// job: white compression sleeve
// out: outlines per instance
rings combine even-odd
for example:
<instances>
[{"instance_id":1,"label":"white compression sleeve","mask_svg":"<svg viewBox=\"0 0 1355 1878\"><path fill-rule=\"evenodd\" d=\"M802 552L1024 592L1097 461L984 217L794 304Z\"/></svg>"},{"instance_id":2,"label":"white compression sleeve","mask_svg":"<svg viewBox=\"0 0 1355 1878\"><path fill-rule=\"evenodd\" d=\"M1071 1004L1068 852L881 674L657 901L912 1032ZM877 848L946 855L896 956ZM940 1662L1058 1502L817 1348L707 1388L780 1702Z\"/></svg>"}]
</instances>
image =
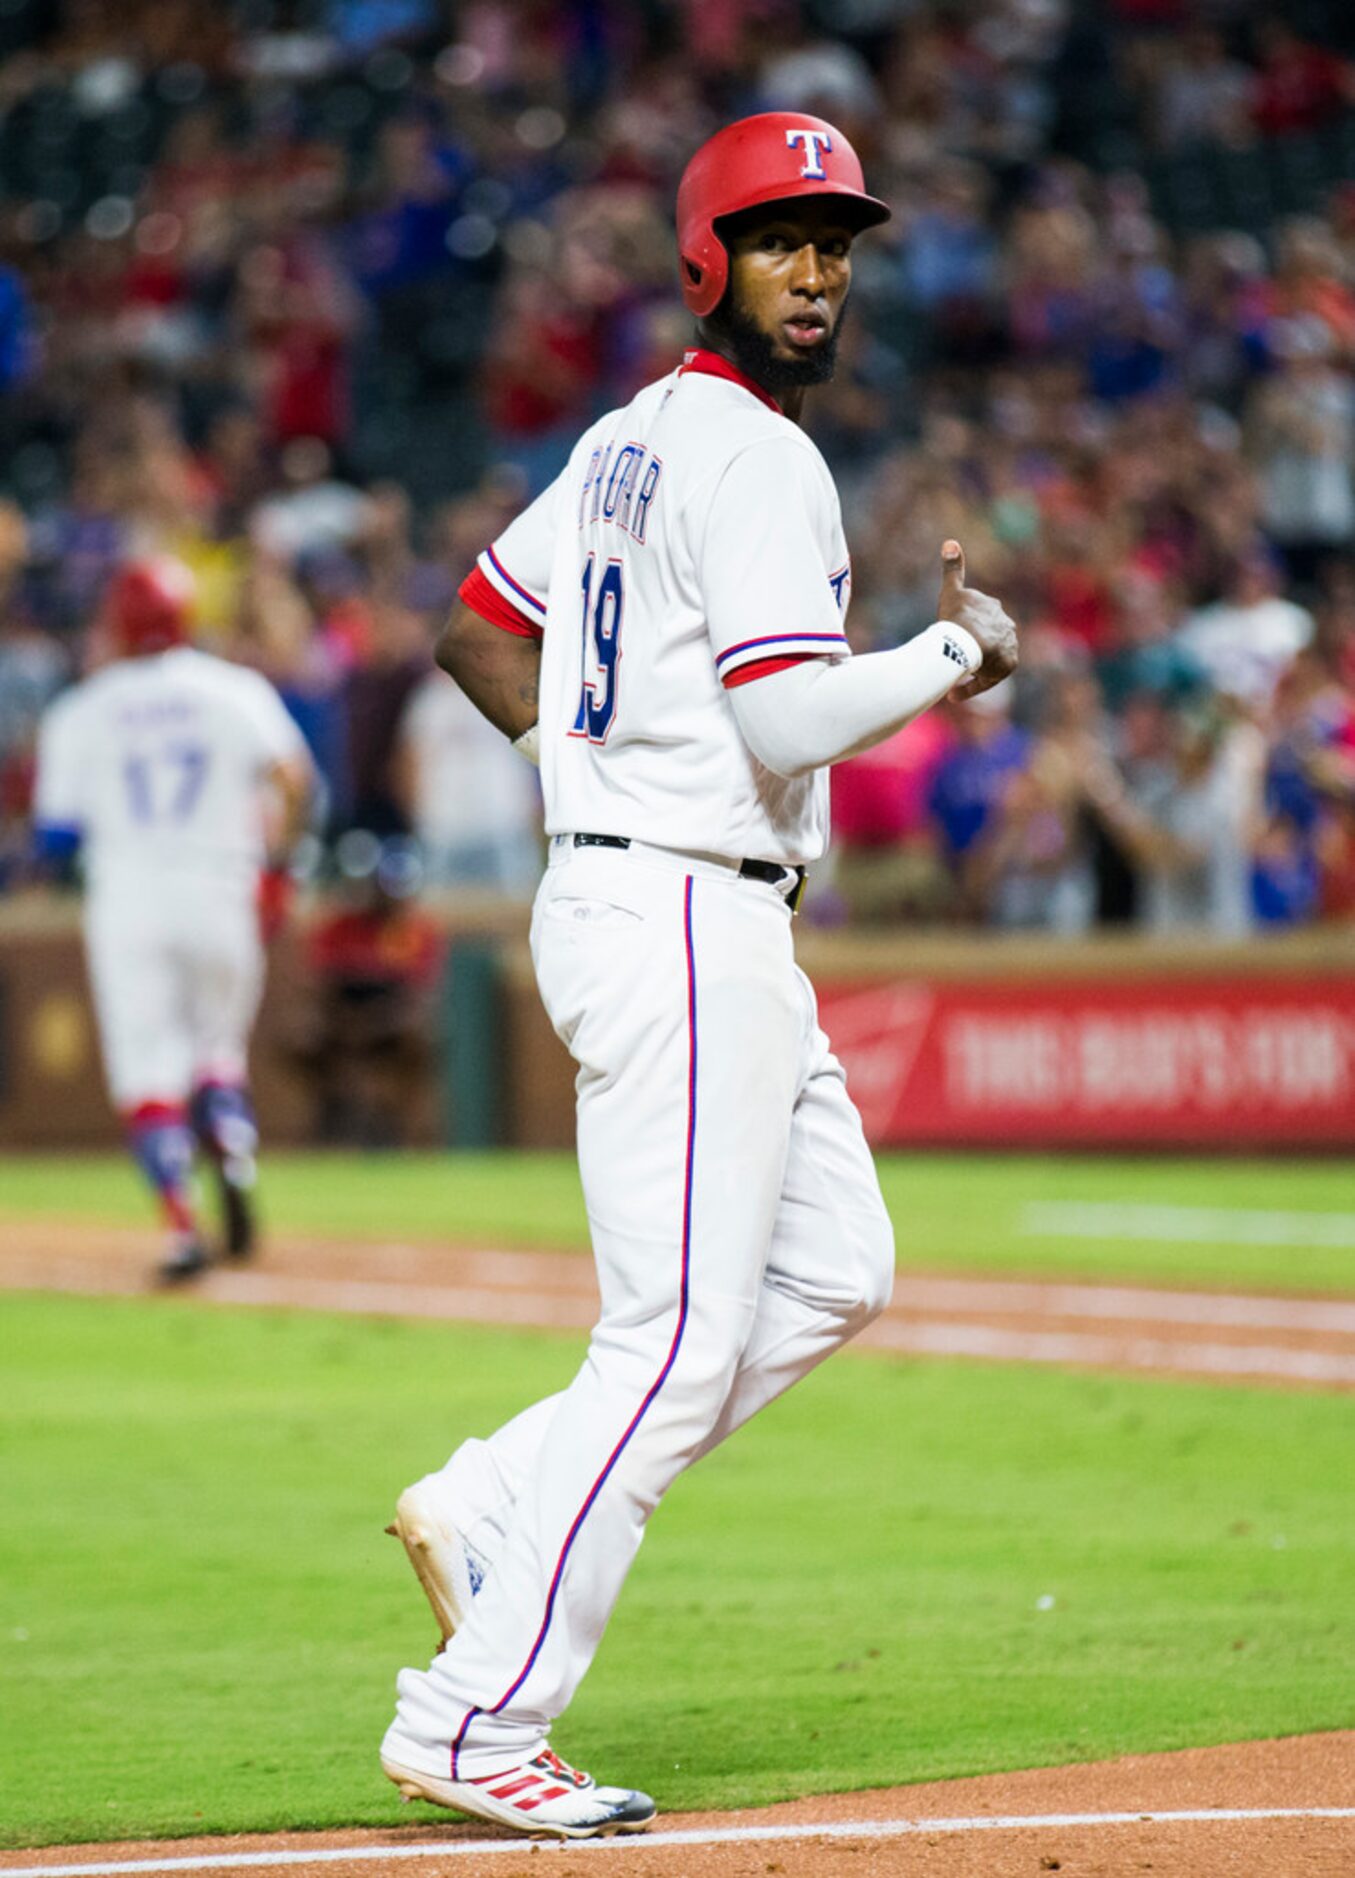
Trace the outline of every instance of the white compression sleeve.
<instances>
[{"instance_id":1,"label":"white compression sleeve","mask_svg":"<svg viewBox=\"0 0 1355 1878\"><path fill-rule=\"evenodd\" d=\"M778 774L791 779L860 752L887 738L944 696L982 663L982 651L971 634L959 626L938 621L900 648L834 661L812 657L778 673L730 689L728 695L743 737L757 760Z\"/></svg>"}]
</instances>

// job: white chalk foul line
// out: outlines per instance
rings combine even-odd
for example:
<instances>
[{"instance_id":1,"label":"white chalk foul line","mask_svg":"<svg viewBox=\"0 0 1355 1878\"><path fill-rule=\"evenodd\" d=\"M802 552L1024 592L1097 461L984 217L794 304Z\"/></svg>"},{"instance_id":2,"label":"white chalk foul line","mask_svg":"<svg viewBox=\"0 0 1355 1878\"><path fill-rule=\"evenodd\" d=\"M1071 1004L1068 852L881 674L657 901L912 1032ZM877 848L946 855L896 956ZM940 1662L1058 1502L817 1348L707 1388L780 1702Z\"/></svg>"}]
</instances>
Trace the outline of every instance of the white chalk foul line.
<instances>
[{"instance_id":1,"label":"white chalk foul line","mask_svg":"<svg viewBox=\"0 0 1355 1878\"><path fill-rule=\"evenodd\" d=\"M1200 1207L1185 1205L1056 1201L1029 1204L1021 1210L1020 1231L1026 1235L1203 1243L1355 1248L1355 1213L1332 1211L1294 1211Z\"/></svg>"},{"instance_id":2,"label":"white chalk foul line","mask_svg":"<svg viewBox=\"0 0 1355 1878\"><path fill-rule=\"evenodd\" d=\"M562 1841L557 1849L574 1851L587 1846L590 1853L663 1847L913 1836L1151 1824L1221 1823L1278 1820L1355 1819L1355 1807L1262 1808L933 1818L833 1822L648 1832L590 1841ZM15 1867L0 1865L7 1878L123 1878L123 1874L281 1867L439 1857L484 1857L497 1854L522 1856L525 1840L521 1838L276 1851Z\"/></svg>"}]
</instances>

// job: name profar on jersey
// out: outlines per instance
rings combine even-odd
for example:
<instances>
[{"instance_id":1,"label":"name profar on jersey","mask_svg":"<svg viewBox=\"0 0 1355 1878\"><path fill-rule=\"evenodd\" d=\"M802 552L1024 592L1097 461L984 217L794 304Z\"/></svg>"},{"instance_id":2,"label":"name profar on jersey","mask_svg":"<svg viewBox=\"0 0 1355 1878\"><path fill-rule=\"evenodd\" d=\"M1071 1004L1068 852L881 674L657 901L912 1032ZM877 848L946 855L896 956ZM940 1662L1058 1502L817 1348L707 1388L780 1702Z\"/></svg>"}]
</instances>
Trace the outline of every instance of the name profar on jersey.
<instances>
[{"instance_id":1,"label":"name profar on jersey","mask_svg":"<svg viewBox=\"0 0 1355 1878\"><path fill-rule=\"evenodd\" d=\"M662 472L662 461L641 443L629 440L617 451L613 440L592 450L581 488L577 524L610 522L631 535L638 544L645 545L650 510Z\"/></svg>"}]
</instances>

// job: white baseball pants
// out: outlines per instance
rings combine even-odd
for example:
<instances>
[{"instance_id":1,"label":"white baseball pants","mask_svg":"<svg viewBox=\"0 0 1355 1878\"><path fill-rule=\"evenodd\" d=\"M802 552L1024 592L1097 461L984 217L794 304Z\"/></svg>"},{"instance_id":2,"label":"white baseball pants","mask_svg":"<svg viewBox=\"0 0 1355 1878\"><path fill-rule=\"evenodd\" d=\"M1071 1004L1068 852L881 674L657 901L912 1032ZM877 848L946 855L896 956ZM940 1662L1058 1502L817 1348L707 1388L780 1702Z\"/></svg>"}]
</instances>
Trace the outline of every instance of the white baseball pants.
<instances>
[{"instance_id":1,"label":"white baseball pants","mask_svg":"<svg viewBox=\"0 0 1355 1878\"><path fill-rule=\"evenodd\" d=\"M534 910L531 946L546 1010L578 1063L578 1154L601 1290L601 1314L582 1367L568 1389L522 1413L486 1442L466 1442L443 1471L494 1564L465 1624L427 1671L404 1670L385 1752L405 1766L451 1778L490 1775L537 1753L588 1667L652 1511L675 1476L842 1344L885 1305L893 1278L893 1235L857 1115L818 1021L812 988L793 960L789 909L774 886L738 877L736 864L633 845L628 851L583 847L557 836Z\"/></svg>"},{"instance_id":2,"label":"white baseball pants","mask_svg":"<svg viewBox=\"0 0 1355 1878\"><path fill-rule=\"evenodd\" d=\"M196 1083L213 1078L233 1083L246 1079L248 1038L262 992L264 960L252 896L196 893L191 886L174 892L166 886L140 896L92 897L85 915L86 949L106 1075L112 1102L121 1111L149 1101L184 1101Z\"/></svg>"}]
</instances>

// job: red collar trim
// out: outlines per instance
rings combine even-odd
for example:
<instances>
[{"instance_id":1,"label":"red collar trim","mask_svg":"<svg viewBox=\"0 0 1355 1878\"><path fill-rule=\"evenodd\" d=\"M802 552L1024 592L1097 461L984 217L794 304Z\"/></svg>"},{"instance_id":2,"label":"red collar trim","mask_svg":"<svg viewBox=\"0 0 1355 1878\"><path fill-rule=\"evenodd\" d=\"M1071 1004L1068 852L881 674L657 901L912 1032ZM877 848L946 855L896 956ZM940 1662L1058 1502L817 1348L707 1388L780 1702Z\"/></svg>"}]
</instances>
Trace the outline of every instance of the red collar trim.
<instances>
[{"instance_id":1,"label":"red collar trim","mask_svg":"<svg viewBox=\"0 0 1355 1878\"><path fill-rule=\"evenodd\" d=\"M694 372L717 377L736 384L749 392L770 409L780 414L784 414L778 401L759 384L722 356L704 347L685 351L682 364L678 369L678 375Z\"/></svg>"}]
</instances>

